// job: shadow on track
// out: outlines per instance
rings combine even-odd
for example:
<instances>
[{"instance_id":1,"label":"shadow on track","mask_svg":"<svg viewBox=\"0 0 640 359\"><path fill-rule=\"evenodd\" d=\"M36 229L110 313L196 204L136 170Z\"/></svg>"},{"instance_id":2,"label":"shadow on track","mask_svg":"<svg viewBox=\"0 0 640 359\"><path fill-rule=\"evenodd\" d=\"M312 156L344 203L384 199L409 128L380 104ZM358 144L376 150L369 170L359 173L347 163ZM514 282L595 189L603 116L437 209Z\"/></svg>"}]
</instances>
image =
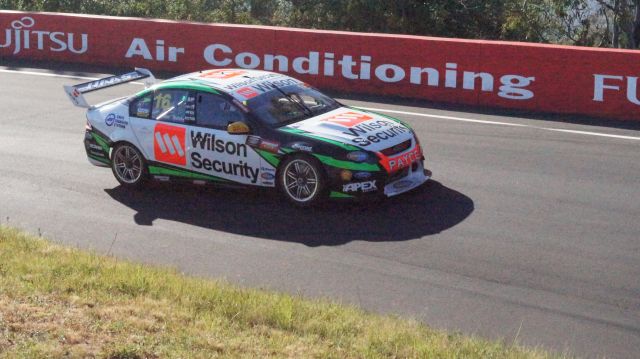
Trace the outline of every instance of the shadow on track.
<instances>
[{"instance_id":1,"label":"shadow on track","mask_svg":"<svg viewBox=\"0 0 640 359\"><path fill-rule=\"evenodd\" d=\"M430 181L420 188L401 196L379 201L349 202L330 201L313 209L297 209L272 192L264 191L248 191L174 184L168 185L152 184L141 192L120 187L104 190L112 198L136 211L134 221L140 225L152 225L155 219L164 219L225 232L268 239L301 243L308 246L339 245L356 240L373 241L404 241L438 233L459 224L474 211L474 203L470 198L435 181Z\"/></svg>"}]
</instances>

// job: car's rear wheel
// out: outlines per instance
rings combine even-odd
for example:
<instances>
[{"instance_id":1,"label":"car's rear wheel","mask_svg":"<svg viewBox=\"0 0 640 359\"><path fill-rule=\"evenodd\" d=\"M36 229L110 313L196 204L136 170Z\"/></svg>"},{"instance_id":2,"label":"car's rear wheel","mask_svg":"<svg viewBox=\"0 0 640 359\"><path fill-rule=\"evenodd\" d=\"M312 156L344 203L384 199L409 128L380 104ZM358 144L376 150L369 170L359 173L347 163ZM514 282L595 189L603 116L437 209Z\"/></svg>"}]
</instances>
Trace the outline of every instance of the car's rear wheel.
<instances>
[{"instance_id":1,"label":"car's rear wheel","mask_svg":"<svg viewBox=\"0 0 640 359\"><path fill-rule=\"evenodd\" d=\"M132 145L125 143L116 146L112 153L112 170L115 177L121 185L128 187L140 187L146 178L146 163L141 153Z\"/></svg>"},{"instance_id":2,"label":"car's rear wheel","mask_svg":"<svg viewBox=\"0 0 640 359\"><path fill-rule=\"evenodd\" d=\"M299 206L310 206L316 204L325 198L326 190L326 182L323 170L317 160L307 156L296 156L288 159L282 165L278 175L279 186L284 196L291 202Z\"/></svg>"}]
</instances>

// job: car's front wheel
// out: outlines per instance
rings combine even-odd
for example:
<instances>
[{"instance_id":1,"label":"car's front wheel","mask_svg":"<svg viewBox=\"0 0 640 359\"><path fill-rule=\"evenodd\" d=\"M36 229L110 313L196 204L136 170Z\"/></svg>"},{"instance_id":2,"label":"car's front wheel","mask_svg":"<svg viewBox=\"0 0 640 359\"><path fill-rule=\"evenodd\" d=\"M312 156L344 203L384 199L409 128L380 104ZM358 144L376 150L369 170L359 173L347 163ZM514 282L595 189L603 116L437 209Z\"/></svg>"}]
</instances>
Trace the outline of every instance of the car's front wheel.
<instances>
[{"instance_id":1,"label":"car's front wheel","mask_svg":"<svg viewBox=\"0 0 640 359\"><path fill-rule=\"evenodd\" d=\"M115 147L112 153L112 170L115 177L121 185L132 188L141 186L145 180L146 172L146 163L141 153L133 146L127 143L123 143Z\"/></svg>"},{"instance_id":2,"label":"car's front wheel","mask_svg":"<svg viewBox=\"0 0 640 359\"><path fill-rule=\"evenodd\" d=\"M291 202L299 206L309 206L317 203L325 198L326 188L324 173L320 164L313 158L306 156L296 156L288 159L283 163L279 172L278 177L279 187L286 198Z\"/></svg>"}]
</instances>

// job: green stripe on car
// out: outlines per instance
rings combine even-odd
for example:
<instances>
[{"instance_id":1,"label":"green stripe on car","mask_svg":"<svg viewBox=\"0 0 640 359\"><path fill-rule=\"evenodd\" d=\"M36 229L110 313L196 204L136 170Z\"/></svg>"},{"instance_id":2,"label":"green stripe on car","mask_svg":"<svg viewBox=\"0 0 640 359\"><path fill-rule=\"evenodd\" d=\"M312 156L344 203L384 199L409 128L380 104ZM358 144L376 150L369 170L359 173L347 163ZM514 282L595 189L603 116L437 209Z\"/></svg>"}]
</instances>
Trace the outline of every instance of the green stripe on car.
<instances>
[{"instance_id":1,"label":"green stripe on car","mask_svg":"<svg viewBox=\"0 0 640 359\"><path fill-rule=\"evenodd\" d=\"M107 140L103 138L101 136L94 132L91 132L91 135L94 139L102 148L104 152L109 153L110 147Z\"/></svg>"},{"instance_id":2,"label":"green stripe on car","mask_svg":"<svg viewBox=\"0 0 640 359\"><path fill-rule=\"evenodd\" d=\"M110 161L104 158L102 158L92 155L89 154L88 157L96 161L106 164L110 164Z\"/></svg>"},{"instance_id":3,"label":"green stripe on car","mask_svg":"<svg viewBox=\"0 0 640 359\"><path fill-rule=\"evenodd\" d=\"M258 155L259 155L266 161L273 166L276 167L280 164L280 160L279 156L269 152L262 150L258 149L254 149Z\"/></svg>"},{"instance_id":4,"label":"green stripe on car","mask_svg":"<svg viewBox=\"0 0 640 359\"><path fill-rule=\"evenodd\" d=\"M362 150L355 146L323 137L311 134L311 133L302 130L291 128L285 128L287 127L279 129L282 131L311 138L315 139L336 145L348 151L357 151Z\"/></svg>"},{"instance_id":5,"label":"green stripe on car","mask_svg":"<svg viewBox=\"0 0 640 359\"><path fill-rule=\"evenodd\" d=\"M330 197L333 198L354 198L354 196L350 195L340 192L333 191L330 193Z\"/></svg>"},{"instance_id":6,"label":"green stripe on car","mask_svg":"<svg viewBox=\"0 0 640 359\"><path fill-rule=\"evenodd\" d=\"M149 166L149 173L152 175L164 175L178 177L188 178L200 180L206 180L220 182L231 182L225 179L213 176L207 175L202 174L185 170L174 169L162 167L154 166Z\"/></svg>"},{"instance_id":7,"label":"green stripe on car","mask_svg":"<svg viewBox=\"0 0 640 359\"><path fill-rule=\"evenodd\" d=\"M220 95L220 92L213 88L205 84L189 81L174 81L176 82L163 83L148 89L146 89L136 94L136 96L143 96L156 90L173 89L184 89L200 91L216 94Z\"/></svg>"},{"instance_id":8,"label":"green stripe on car","mask_svg":"<svg viewBox=\"0 0 640 359\"><path fill-rule=\"evenodd\" d=\"M316 154L312 154L317 158L323 163L330 166L345 169L360 171L379 171L380 167L376 164L364 163L359 163L347 161L338 160L334 158L327 156Z\"/></svg>"},{"instance_id":9,"label":"green stripe on car","mask_svg":"<svg viewBox=\"0 0 640 359\"><path fill-rule=\"evenodd\" d=\"M207 92L215 94L221 94L217 90L207 85L196 82L190 81L177 81L171 82L161 84L154 88L155 90L170 89L186 89Z\"/></svg>"}]
</instances>

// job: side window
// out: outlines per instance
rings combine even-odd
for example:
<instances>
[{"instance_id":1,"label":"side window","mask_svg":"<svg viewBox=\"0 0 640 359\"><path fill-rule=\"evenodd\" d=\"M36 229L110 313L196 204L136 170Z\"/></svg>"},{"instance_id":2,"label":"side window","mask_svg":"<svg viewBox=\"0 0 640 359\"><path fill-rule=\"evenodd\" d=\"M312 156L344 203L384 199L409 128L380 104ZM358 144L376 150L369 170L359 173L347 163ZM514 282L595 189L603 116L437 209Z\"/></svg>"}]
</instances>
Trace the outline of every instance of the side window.
<instances>
[{"instance_id":1,"label":"side window","mask_svg":"<svg viewBox=\"0 0 640 359\"><path fill-rule=\"evenodd\" d=\"M217 95L205 93L198 93L196 103L196 125L201 126L210 127L218 129L226 130L229 123L238 122L238 121L245 122L244 114L237 107L227 100Z\"/></svg>"},{"instance_id":2,"label":"side window","mask_svg":"<svg viewBox=\"0 0 640 359\"><path fill-rule=\"evenodd\" d=\"M195 98L192 92L188 90L174 89L162 90L156 91L154 98L152 110L152 118L160 121L182 123L193 123L195 120Z\"/></svg>"},{"instance_id":3,"label":"side window","mask_svg":"<svg viewBox=\"0 0 640 359\"><path fill-rule=\"evenodd\" d=\"M144 96L140 97L133 100L130 105L130 109L129 113L131 117L136 117L146 119L150 119L151 115L152 102L153 98L153 93L150 93Z\"/></svg>"}]
</instances>

